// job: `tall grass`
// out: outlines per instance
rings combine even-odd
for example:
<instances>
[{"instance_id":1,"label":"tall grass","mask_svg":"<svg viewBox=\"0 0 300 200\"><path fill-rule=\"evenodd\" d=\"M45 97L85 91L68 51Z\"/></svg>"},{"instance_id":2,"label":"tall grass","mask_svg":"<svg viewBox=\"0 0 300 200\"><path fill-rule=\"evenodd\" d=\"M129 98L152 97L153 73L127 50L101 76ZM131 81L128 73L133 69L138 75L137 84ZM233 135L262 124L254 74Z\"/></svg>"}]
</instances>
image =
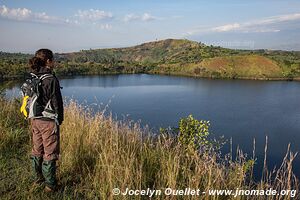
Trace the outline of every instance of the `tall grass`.
<instances>
[{"instance_id":1,"label":"tall grass","mask_svg":"<svg viewBox=\"0 0 300 200\"><path fill-rule=\"evenodd\" d=\"M26 152L30 150L30 142L28 131L22 119L18 114L18 103L1 99L0 150L1 154L0 167L7 172L0 176L0 198L13 199L19 198L39 199L43 198L62 199L146 199L142 196L113 196L112 189L117 188L124 192L126 188L135 189L158 189L171 188L176 189L193 188L205 191L212 189L266 189L270 188L277 189L299 189L297 178L292 174L292 163L295 156L288 150L279 169L271 171L265 170L261 181L255 183L251 177L253 162L248 160L239 149L235 161L229 156L222 157L217 151L202 152L194 151L188 151L179 143L177 138L162 134L154 136L149 130L141 128L137 123L122 121L117 121L101 112L94 114L89 110L73 101L69 102L65 110L65 120L61 128L61 155L58 165L58 177L61 187L55 194L49 195L44 194L41 188L32 188L30 183L29 162ZM158 199L290 199L290 196L239 196L235 198L231 196L210 196L206 193L199 196L154 196ZM12 157L16 157L23 162L13 162ZM6 184L12 181L12 184Z\"/></svg>"}]
</instances>

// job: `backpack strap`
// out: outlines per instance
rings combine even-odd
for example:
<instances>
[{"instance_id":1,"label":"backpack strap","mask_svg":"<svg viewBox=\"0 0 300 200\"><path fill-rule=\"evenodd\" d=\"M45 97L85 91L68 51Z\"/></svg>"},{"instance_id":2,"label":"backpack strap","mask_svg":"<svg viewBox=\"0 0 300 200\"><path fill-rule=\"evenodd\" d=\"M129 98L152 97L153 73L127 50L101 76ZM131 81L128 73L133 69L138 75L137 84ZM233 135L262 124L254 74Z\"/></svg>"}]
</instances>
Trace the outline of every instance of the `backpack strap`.
<instances>
[{"instance_id":1,"label":"backpack strap","mask_svg":"<svg viewBox=\"0 0 300 200\"><path fill-rule=\"evenodd\" d=\"M38 77L36 74L32 73L30 73L31 77L39 78Z\"/></svg>"},{"instance_id":2,"label":"backpack strap","mask_svg":"<svg viewBox=\"0 0 300 200\"><path fill-rule=\"evenodd\" d=\"M41 80L46 80L44 79L55 77L51 74L44 74L38 78Z\"/></svg>"}]
</instances>

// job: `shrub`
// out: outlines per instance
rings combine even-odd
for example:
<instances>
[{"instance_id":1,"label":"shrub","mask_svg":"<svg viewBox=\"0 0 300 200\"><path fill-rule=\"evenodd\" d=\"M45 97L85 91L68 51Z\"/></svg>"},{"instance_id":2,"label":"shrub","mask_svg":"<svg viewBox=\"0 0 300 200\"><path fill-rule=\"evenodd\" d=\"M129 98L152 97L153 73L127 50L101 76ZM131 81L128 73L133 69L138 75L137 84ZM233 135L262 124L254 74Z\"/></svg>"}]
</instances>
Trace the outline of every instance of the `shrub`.
<instances>
[{"instance_id":1,"label":"shrub","mask_svg":"<svg viewBox=\"0 0 300 200\"><path fill-rule=\"evenodd\" d=\"M196 119L191 115L190 115L186 118L182 118L179 122L179 132L178 141L187 148L199 149L202 145L204 147L210 147L212 143L207 139L209 132L210 123L209 121L201 120L200 121Z\"/></svg>"}]
</instances>

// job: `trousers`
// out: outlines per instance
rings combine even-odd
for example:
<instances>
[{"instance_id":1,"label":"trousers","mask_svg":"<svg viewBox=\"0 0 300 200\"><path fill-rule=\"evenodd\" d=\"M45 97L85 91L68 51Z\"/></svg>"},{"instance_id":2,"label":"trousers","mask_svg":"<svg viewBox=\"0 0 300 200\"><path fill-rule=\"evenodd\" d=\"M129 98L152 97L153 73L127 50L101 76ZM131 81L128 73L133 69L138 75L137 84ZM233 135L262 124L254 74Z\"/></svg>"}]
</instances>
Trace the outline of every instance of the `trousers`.
<instances>
[{"instance_id":1,"label":"trousers","mask_svg":"<svg viewBox=\"0 0 300 200\"><path fill-rule=\"evenodd\" d=\"M32 149L31 154L32 156L43 157L43 160L46 161L57 160L59 157L60 150L59 146L60 140L59 131L59 127L55 122L54 120L32 119L31 118L31 123L32 143Z\"/></svg>"}]
</instances>

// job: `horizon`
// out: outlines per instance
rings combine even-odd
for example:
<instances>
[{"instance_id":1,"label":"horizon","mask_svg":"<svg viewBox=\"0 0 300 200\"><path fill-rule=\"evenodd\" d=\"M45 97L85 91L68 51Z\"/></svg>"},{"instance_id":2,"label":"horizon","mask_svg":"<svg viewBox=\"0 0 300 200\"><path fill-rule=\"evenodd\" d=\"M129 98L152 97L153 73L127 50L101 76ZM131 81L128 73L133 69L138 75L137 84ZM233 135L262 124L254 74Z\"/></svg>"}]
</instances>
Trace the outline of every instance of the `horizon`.
<instances>
[{"instance_id":1,"label":"horizon","mask_svg":"<svg viewBox=\"0 0 300 200\"><path fill-rule=\"evenodd\" d=\"M130 46L118 47L106 47L94 48L80 49L76 51L62 52L52 52L55 54L62 54L66 53L66 54L70 53L74 53L82 51L96 50L103 49L111 49L116 48L114 49L123 48L128 48L135 47L140 45L154 42L158 42L168 40L186 40L192 42L196 42L201 43L207 46L219 47L226 48L228 47L217 46L209 44L206 44L200 41L191 40L187 39L169 38L165 39L152 41L146 41L142 43ZM290 50L272 49L263 49L259 48L255 49L243 49L233 48L229 48L227 49L240 50L246 50L255 51L262 50L277 51L281 51L296 52L300 52L300 50ZM14 52L4 51L0 50L0 52L5 53L15 53L28 54L32 54L32 56L35 52L36 51L28 52Z\"/></svg>"},{"instance_id":2,"label":"horizon","mask_svg":"<svg viewBox=\"0 0 300 200\"><path fill-rule=\"evenodd\" d=\"M203 43L207 45L220 46L224 48L254 50L260 49L294 51L300 51L300 2L293 0L288 0L284 2L277 0L273 1L267 0L262 1L256 0L249 2L230 0L226 2L195 0L187 2L180 0L173 1L161 0L147 1L131 0L125 1L115 0L110 2L93 0L88 2L68 1L61 2L57 0L51 1L35 2L34 0L20 1L14 0L10 1L2 0L0 4L0 21L1 29L0 44L2 52L21 53L32 53L41 48L48 48L59 53L77 52L81 50L130 47L153 41L168 39L185 39Z\"/></svg>"}]
</instances>

